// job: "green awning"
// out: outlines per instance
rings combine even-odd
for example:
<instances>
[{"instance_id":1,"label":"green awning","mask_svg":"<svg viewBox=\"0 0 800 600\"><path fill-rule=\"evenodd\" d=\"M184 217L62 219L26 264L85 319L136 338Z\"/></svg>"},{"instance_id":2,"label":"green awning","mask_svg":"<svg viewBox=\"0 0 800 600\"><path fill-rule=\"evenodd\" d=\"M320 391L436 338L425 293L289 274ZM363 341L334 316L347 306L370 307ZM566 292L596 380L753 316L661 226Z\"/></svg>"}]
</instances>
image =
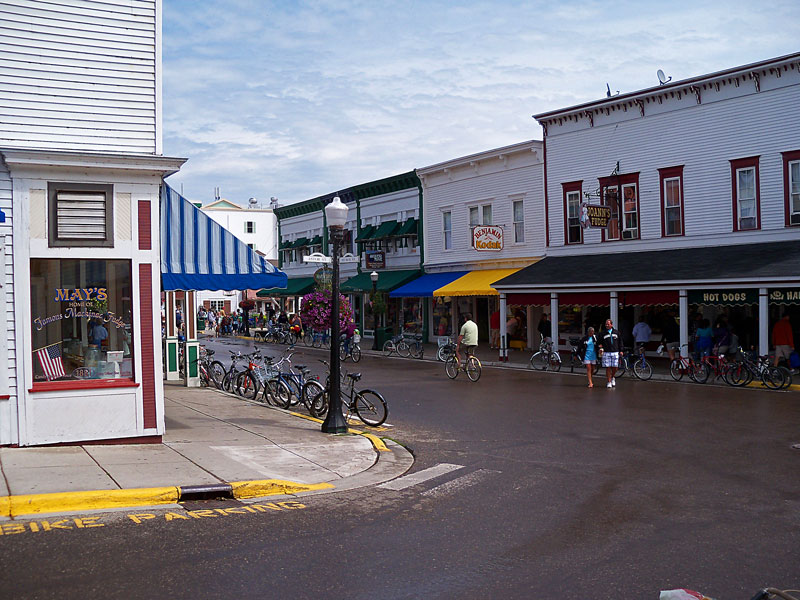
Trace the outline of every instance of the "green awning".
<instances>
[{"instance_id":1,"label":"green awning","mask_svg":"<svg viewBox=\"0 0 800 600\"><path fill-rule=\"evenodd\" d=\"M308 245L311 246L317 246L322 245L323 240L321 235L316 235L318 236L314 236L309 242Z\"/></svg>"},{"instance_id":2,"label":"green awning","mask_svg":"<svg viewBox=\"0 0 800 600\"><path fill-rule=\"evenodd\" d=\"M368 225L362 229L361 234L357 237L355 241L359 243L365 242L370 240L375 231L375 227L372 225Z\"/></svg>"},{"instance_id":3,"label":"green awning","mask_svg":"<svg viewBox=\"0 0 800 600\"><path fill-rule=\"evenodd\" d=\"M417 222L416 218L411 218L402 223L397 232L393 235L398 236L404 236L417 235L418 231Z\"/></svg>"},{"instance_id":4,"label":"green awning","mask_svg":"<svg viewBox=\"0 0 800 600\"><path fill-rule=\"evenodd\" d=\"M307 294L313 289L315 282L313 277L288 279L286 288L277 288L263 289L257 292L256 296L260 298L274 296L298 296Z\"/></svg>"},{"instance_id":5,"label":"green awning","mask_svg":"<svg viewBox=\"0 0 800 600\"><path fill-rule=\"evenodd\" d=\"M379 271L379 276L376 288L380 291L388 292L393 290L418 277L421 272L417 269L412 270L388 271ZM370 292L372 289L372 283L369 272L364 272L349 279L341 285L341 292Z\"/></svg>"},{"instance_id":6,"label":"green awning","mask_svg":"<svg viewBox=\"0 0 800 600\"><path fill-rule=\"evenodd\" d=\"M291 248L297 248L307 246L309 245L309 240L305 237L301 237L292 244Z\"/></svg>"},{"instance_id":7,"label":"green awning","mask_svg":"<svg viewBox=\"0 0 800 600\"><path fill-rule=\"evenodd\" d=\"M397 234L394 233L398 228L398 224L396 220L392 220L381 223L376 232L372 235L372 239L378 240L390 237Z\"/></svg>"},{"instance_id":8,"label":"green awning","mask_svg":"<svg viewBox=\"0 0 800 600\"><path fill-rule=\"evenodd\" d=\"M289 240L285 240L281 242L280 246L280 250L288 249L292 246L293 242Z\"/></svg>"}]
</instances>

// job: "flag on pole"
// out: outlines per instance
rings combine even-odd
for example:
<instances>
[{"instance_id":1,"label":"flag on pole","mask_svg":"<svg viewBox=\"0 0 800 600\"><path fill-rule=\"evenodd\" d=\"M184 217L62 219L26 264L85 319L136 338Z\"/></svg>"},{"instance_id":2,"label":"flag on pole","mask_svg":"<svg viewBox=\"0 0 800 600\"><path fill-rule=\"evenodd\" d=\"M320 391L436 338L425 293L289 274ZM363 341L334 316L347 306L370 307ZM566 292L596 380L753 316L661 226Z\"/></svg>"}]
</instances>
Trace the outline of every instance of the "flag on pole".
<instances>
[{"instance_id":1,"label":"flag on pole","mask_svg":"<svg viewBox=\"0 0 800 600\"><path fill-rule=\"evenodd\" d=\"M61 349L61 342L43 348L37 351L36 353L48 381L60 378L65 376L62 360Z\"/></svg>"}]
</instances>

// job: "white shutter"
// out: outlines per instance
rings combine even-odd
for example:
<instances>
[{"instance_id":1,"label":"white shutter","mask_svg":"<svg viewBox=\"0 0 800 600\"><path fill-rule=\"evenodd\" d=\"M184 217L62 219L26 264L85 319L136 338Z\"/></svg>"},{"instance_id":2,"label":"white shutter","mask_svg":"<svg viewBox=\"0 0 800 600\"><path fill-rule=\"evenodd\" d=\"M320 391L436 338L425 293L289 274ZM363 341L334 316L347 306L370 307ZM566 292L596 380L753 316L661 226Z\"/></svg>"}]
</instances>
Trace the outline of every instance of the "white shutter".
<instances>
[{"instance_id":1,"label":"white shutter","mask_svg":"<svg viewBox=\"0 0 800 600\"><path fill-rule=\"evenodd\" d=\"M85 192L59 191L57 195L57 238L62 239L73 239L106 240L106 204L107 200L105 192Z\"/></svg>"}]
</instances>

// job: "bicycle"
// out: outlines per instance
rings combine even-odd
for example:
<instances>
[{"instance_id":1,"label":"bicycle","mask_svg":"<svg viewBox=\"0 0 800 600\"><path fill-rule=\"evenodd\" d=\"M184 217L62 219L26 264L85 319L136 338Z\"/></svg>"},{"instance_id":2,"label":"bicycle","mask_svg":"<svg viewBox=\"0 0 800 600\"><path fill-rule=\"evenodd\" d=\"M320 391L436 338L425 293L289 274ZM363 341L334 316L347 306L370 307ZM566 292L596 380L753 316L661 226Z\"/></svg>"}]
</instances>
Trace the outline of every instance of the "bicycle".
<instances>
[{"instance_id":1,"label":"bicycle","mask_svg":"<svg viewBox=\"0 0 800 600\"><path fill-rule=\"evenodd\" d=\"M456 352L456 343L451 337L439 337L437 341L438 348L437 351L437 360L444 362L452 355Z\"/></svg>"},{"instance_id":2,"label":"bicycle","mask_svg":"<svg viewBox=\"0 0 800 600\"><path fill-rule=\"evenodd\" d=\"M681 355L670 362L670 375L676 381L680 381L685 373L694 382L702 384L706 382L710 373L709 366L701 362L697 362L690 356L685 356ZM681 348L686 347L688 352L688 344L683 344Z\"/></svg>"},{"instance_id":3,"label":"bicycle","mask_svg":"<svg viewBox=\"0 0 800 600\"><path fill-rule=\"evenodd\" d=\"M231 366L226 371L223 367L223 375L220 381L220 389L230 393L234 392L235 382L236 378L241 371L236 368L237 362L246 357L240 353L242 352L237 352L229 351L231 355Z\"/></svg>"},{"instance_id":4,"label":"bicycle","mask_svg":"<svg viewBox=\"0 0 800 600\"><path fill-rule=\"evenodd\" d=\"M422 341L422 334L403 334L401 338L397 343L397 354L403 357L413 356L411 357L419 359L423 358L424 348Z\"/></svg>"},{"instance_id":5,"label":"bicycle","mask_svg":"<svg viewBox=\"0 0 800 600\"><path fill-rule=\"evenodd\" d=\"M397 351L399 356L398 348L398 344L403 338L402 334L391 337L393 338L384 342L382 349L384 356L390 356Z\"/></svg>"},{"instance_id":6,"label":"bicycle","mask_svg":"<svg viewBox=\"0 0 800 600\"><path fill-rule=\"evenodd\" d=\"M471 382L477 382L480 378L482 371L482 366L479 359L473 355L468 355L463 365L460 365L455 354L449 357L445 363L445 372L450 379L456 379L460 371L465 371Z\"/></svg>"},{"instance_id":7,"label":"bicycle","mask_svg":"<svg viewBox=\"0 0 800 600\"><path fill-rule=\"evenodd\" d=\"M583 362L583 358L580 352L580 347L581 343L579 338L570 338L569 343L571 347L570 364L570 372L573 373L576 367L580 369L584 368Z\"/></svg>"},{"instance_id":8,"label":"bicycle","mask_svg":"<svg viewBox=\"0 0 800 600\"><path fill-rule=\"evenodd\" d=\"M340 359L345 362L349 356L354 363L359 363L361 356L360 339L360 335L356 334L350 339L346 339L346 334L342 336L340 344Z\"/></svg>"},{"instance_id":9,"label":"bicycle","mask_svg":"<svg viewBox=\"0 0 800 600\"><path fill-rule=\"evenodd\" d=\"M291 352L280 359L277 363L269 365L273 375L267 381L262 394L263 399L281 408L288 408L302 401L306 408L312 416L318 416L313 407L313 399L320 390L324 389L322 385L317 378L311 376L310 369L305 365L296 365L297 372L294 371L291 362L291 357L295 353ZM281 367L284 363L288 363L288 370L282 371Z\"/></svg>"},{"instance_id":10,"label":"bicycle","mask_svg":"<svg viewBox=\"0 0 800 600\"><path fill-rule=\"evenodd\" d=\"M546 341L544 336L540 334L540 343L539 350L530 357L529 366L537 370L551 370L555 372L559 371L561 367L562 361L558 351L553 349L553 341Z\"/></svg>"},{"instance_id":11,"label":"bicycle","mask_svg":"<svg viewBox=\"0 0 800 600\"><path fill-rule=\"evenodd\" d=\"M763 385L770 389L777 390L786 389L791 383L791 374L787 374L787 370L773 365L767 356L761 356L754 358L740 348L742 360L728 370L726 382L735 387L742 387L747 385L757 378L761 379Z\"/></svg>"},{"instance_id":12,"label":"bicycle","mask_svg":"<svg viewBox=\"0 0 800 600\"><path fill-rule=\"evenodd\" d=\"M343 412L347 412L344 418L348 419L353 413L366 425L376 427L382 425L388 417L388 406L382 395L376 391L370 389L356 390L355 383L361 379L361 373L348 373L342 376L343 385L340 389L340 395L342 402ZM329 400L330 390L328 384L324 389L318 392L311 400L311 405L317 413L320 418L326 414L329 406ZM325 361L321 362L327 365Z\"/></svg>"},{"instance_id":13,"label":"bicycle","mask_svg":"<svg viewBox=\"0 0 800 600\"><path fill-rule=\"evenodd\" d=\"M646 358L644 345L640 344L638 348L638 356L632 364L631 369L635 377L643 381L651 379L653 372L653 368Z\"/></svg>"}]
</instances>

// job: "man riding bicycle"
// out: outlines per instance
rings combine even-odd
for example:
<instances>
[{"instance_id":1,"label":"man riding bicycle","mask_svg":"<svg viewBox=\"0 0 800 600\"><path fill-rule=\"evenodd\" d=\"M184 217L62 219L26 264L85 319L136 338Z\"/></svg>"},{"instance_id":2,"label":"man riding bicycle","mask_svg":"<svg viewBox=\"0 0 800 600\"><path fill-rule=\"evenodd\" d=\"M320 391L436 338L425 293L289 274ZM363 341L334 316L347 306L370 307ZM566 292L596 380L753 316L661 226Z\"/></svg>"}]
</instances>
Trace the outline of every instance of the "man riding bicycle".
<instances>
[{"instance_id":1,"label":"man riding bicycle","mask_svg":"<svg viewBox=\"0 0 800 600\"><path fill-rule=\"evenodd\" d=\"M467 357L472 356L478 344L478 326L473 322L471 313L463 314L464 322L460 330L457 340L457 345L455 354L458 366L461 367L461 360L460 351L463 346Z\"/></svg>"}]
</instances>

